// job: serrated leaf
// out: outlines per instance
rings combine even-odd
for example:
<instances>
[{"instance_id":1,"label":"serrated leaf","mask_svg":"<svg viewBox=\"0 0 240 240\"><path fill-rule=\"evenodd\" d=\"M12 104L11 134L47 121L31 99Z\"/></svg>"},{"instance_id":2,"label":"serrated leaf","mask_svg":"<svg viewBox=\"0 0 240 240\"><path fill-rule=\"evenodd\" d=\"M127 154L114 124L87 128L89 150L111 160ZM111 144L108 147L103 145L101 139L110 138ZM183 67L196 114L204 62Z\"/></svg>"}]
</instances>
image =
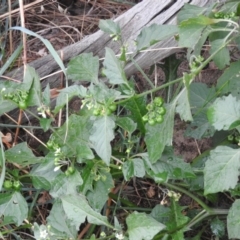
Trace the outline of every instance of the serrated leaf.
<instances>
[{"instance_id":1,"label":"serrated leaf","mask_svg":"<svg viewBox=\"0 0 240 240\"><path fill-rule=\"evenodd\" d=\"M124 163L122 167L123 175L124 175L124 179L127 181L131 178L135 176L141 178L145 176L145 168L143 160L139 158L134 158L136 159L129 159L125 162Z\"/></svg>"},{"instance_id":2,"label":"serrated leaf","mask_svg":"<svg viewBox=\"0 0 240 240\"><path fill-rule=\"evenodd\" d=\"M127 117L121 117L117 118L116 124L122 128L123 129L127 131L131 134L136 130L137 126L137 125L131 118Z\"/></svg>"},{"instance_id":3,"label":"serrated leaf","mask_svg":"<svg viewBox=\"0 0 240 240\"><path fill-rule=\"evenodd\" d=\"M213 60L216 65L220 70L227 66L230 62L230 55L229 51L227 47L222 47L225 43L225 39L218 39L216 40L211 42L211 45L210 54L212 54L216 51L220 49L222 49L216 53L213 57Z\"/></svg>"},{"instance_id":4,"label":"serrated leaf","mask_svg":"<svg viewBox=\"0 0 240 240\"><path fill-rule=\"evenodd\" d=\"M64 173L57 175L51 185L52 185L50 193L54 198L58 198L66 195L75 194L77 193L77 189L81 184L82 186L83 181L79 172L77 171L74 172L74 173L68 176L67 177Z\"/></svg>"},{"instance_id":5,"label":"serrated leaf","mask_svg":"<svg viewBox=\"0 0 240 240\"><path fill-rule=\"evenodd\" d=\"M162 224L158 222L153 218L151 216L147 215L144 213L133 212L133 213L129 215L126 219L127 227L128 225L129 240L137 240L135 239L142 240L152 240L155 235L166 227Z\"/></svg>"},{"instance_id":6,"label":"serrated leaf","mask_svg":"<svg viewBox=\"0 0 240 240\"><path fill-rule=\"evenodd\" d=\"M28 212L28 208L26 200L23 197L19 192L14 192L11 194L5 193L1 193L0 196L0 216L4 215L4 219L5 218L11 219L12 223L14 223L18 226L20 226L22 224L23 220L27 218Z\"/></svg>"},{"instance_id":7,"label":"serrated leaf","mask_svg":"<svg viewBox=\"0 0 240 240\"><path fill-rule=\"evenodd\" d=\"M239 99L240 99L240 90L239 92L240 86L240 71L239 69L240 61L235 62L231 63L229 68L227 68L218 80L217 85L217 91L222 93L223 94L231 93L231 94Z\"/></svg>"},{"instance_id":8,"label":"serrated leaf","mask_svg":"<svg viewBox=\"0 0 240 240\"><path fill-rule=\"evenodd\" d=\"M151 126L148 124L146 124L146 133L145 140L150 161L153 163L157 161L161 156L165 146L171 146L172 144L173 131L174 121L175 108L175 104L171 104L167 106L166 107L167 111L165 117L164 115L164 119L163 123L154 125L155 126Z\"/></svg>"},{"instance_id":9,"label":"serrated leaf","mask_svg":"<svg viewBox=\"0 0 240 240\"><path fill-rule=\"evenodd\" d=\"M22 166L23 167L32 164L40 163L41 162L43 158L41 157L35 157L31 150L28 147L26 142L24 142L14 146L14 147L5 151L5 156L8 162L15 163L16 163Z\"/></svg>"},{"instance_id":10,"label":"serrated leaf","mask_svg":"<svg viewBox=\"0 0 240 240\"><path fill-rule=\"evenodd\" d=\"M210 124L207 118L207 116L205 112L202 112L194 117L193 122L190 123L187 128L185 132L185 136L190 137L197 139L208 138L213 136L215 132L215 131L214 127Z\"/></svg>"},{"instance_id":11,"label":"serrated leaf","mask_svg":"<svg viewBox=\"0 0 240 240\"><path fill-rule=\"evenodd\" d=\"M240 221L240 217L239 219L240 213L240 201L238 198L232 205L232 206L229 211L227 218L227 225L228 235L229 239L239 239L240 233L240 227L239 229Z\"/></svg>"},{"instance_id":12,"label":"serrated leaf","mask_svg":"<svg viewBox=\"0 0 240 240\"><path fill-rule=\"evenodd\" d=\"M171 204L170 206L171 212L170 214L168 223L166 224L167 228L167 229L170 233L171 231L181 227L182 226L187 223L189 218L183 215L182 210L183 212L184 207L179 206L179 203L172 198L171 199ZM173 240L180 240L184 239L183 231L184 231L182 227L181 229L172 234L171 235Z\"/></svg>"},{"instance_id":13,"label":"serrated leaf","mask_svg":"<svg viewBox=\"0 0 240 240\"><path fill-rule=\"evenodd\" d=\"M100 169L99 171L99 175L101 176L99 180L95 182L93 189L86 194L86 196L90 205L95 211L100 212L105 204L108 198L108 194L114 186L114 184L111 173L105 171Z\"/></svg>"},{"instance_id":14,"label":"serrated leaf","mask_svg":"<svg viewBox=\"0 0 240 240\"><path fill-rule=\"evenodd\" d=\"M56 101L56 105L54 111L54 113L58 113L58 111L64 107L74 96L77 96L83 98L87 95L87 89L81 85L81 86L76 85L72 85L59 91L60 92L58 96Z\"/></svg>"},{"instance_id":15,"label":"serrated leaf","mask_svg":"<svg viewBox=\"0 0 240 240\"><path fill-rule=\"evenodd\" d=\"M94 122L90 137L91 138L89 138L92 144L94 149L102 160L108 165L109 165L111 156L112 154L112 149L110 143L114 138L114 131L115 123L111 116L104 116L96 119Z\"/></svg>"},{"instance_id":16,"label":"serrated leaf","mask_svg":"<svg viewBox=\"0 0 240 240\"><path fill-rule=\"evenodd\" d=\"M179 46L190 48L192 48L193 49L196 43L201 39L203 30L209 25L215 23L215 20L202 15L197 17L196 17L185 20L180 23L179 28Z\"/></svg>"},{"instance_id":17,"label":"serrated leaf","mask_svg":"<svg viewBox=\"0 0 240 240\"><path fill-rule=\"evenodd\" d=\"M236 98L231 95L230 95L226 97L217 98L212 105L208 108L207 112L207 116L210 123L214 126L216 130L229 130L230 126L235 122L240 119L240 102Z\"/></svg>"},{"instance_id":18,"label":"serrated leaf","mask_svg":"<svg viewBox=\"0 0 240 240\"><path fill-rule=\"evenodd\" d=\"M77 232L76 227L71 225L71 221L67 219L67 217L63 209L62 203L58 202L60 201L55 201L50 212L50 214L47 218L47 224L51 226L51 233L54 233L55 237L63 239L72 238L72 239L76 239L77 235Z\"/></svg>"},{"instance_id":19,"label":"serrated leaf","mask_svg":"<svg viewBox=\"0 0 240 240\"><path fill-rule=\"evenodd\" d=\"M125 74L125 72L121 63L117 58L114 53L110 48L106 48L105 60L104 60L103 64L105 68L104 70L104 74L106 75L109 80L110 83L113 84L122 84L127 83L127 78Z\"/></svg>"},{"instance_id":20,"label":"serrated leaf","mask_svg":"<svg viewBox=\"0 0 240 240\"><path fill-rule=\"evenodd\" d=\"M184 160L180 158L175 156L173 152L172 148L166 148L163 153L161 158L154 164L152 166L153 171L157 173L160 172L167 172L169 180L170 179L178 179L191 178L195 178L195 175L189 163L184 162Z\"/></svg>"},{"instance_id":21,"label":"serrated leaf","mask_svg":"<svg viewBox=\"0 0 240 240\"><path fill-rule=\"evenodd\" d=\"M206 195L210 193L215 193L224 191L235 187L238 181L239 171L240 161L239 163L240 157L240 153L239 149L233 149L229 147L225 146L219 146L210 152L210 156L205 165L204 172L204 184L205 188L204 193Z\"/></svg>"},{"instance_id":22,"label":"serrated leaf","mask_svg":"<svg viewBox=\"0 0 240 240\"><path fill-rule=\"evenodd\" d=\"M84 196L78 194L74 194L74 195L63 196L61 199L64 211L67 216L69 220L71 220L76 227L76 229L79 229L79 227L85 220L87 217L88 222L94 224L100 225L104 225L109 227L112 228L112 226L108 223L107 218L108 217L103 216L99 213L94 211L89 205Z\"/></svg>"},{"instance_id":23,"label":"serrated leaf","mask_svg":"<svg viewBox=\"0 0 240 240\"><path fill-rule=\"evenodd\" d=\"M69 118L67 123L64 124L61 128L56 131L56 133L53 133L55 143L59 144L60 147L64 154L69 157L74 156L80 159L92 159L94 156L90 147L89 137L92 124L89 118L89 117L74 115L76 114L72 114ZM65 140L65 138L67 132L67 136Z\"/></svg>"},{"instance_id":24,"label":"serrated leaf","mask_svg":"<svg viewBox=\"0 0 240 240\"><path fill-rule=\"evenodd\" d=\"M99 23L99 27L103 32L108 33L112 35L119 35L121 32L120 26L115 22L111 20L100 20Z\"/></svg>"},{"instance_id":25,"label":"serrated leaf","mask_svg":"<svg viewBox=\"0 0 240 240\"><path fill-rule=\"evenodd\" d=\"M68 64L67 73L68 77L71 79L75 81L87 81L95 83L98 83L99 59L96 55L94 58L92 53L82 53L76 57L72 58Z\"/></svg>"},{"instance_id":26,"label":"serrated leaf","mask_svg":"<svg viewBox=\"0 0 240 240\"><path fill-rule=\"evenodd\" d=\"M54 169L56 166L54 164L54 156L50 157L51 156L46 156L43 160L39 165L35 165L32 169L29 175L32 179L33 184L36 189L41 189L50 190L52 184L57 175L59 175L60 171L54 171Z\"/></svg>"},{"instance_id":27,"label":"serrated leaf","mask_svg":"<svg viewBox=\"0 0 240 240\"><path fill-rule=\"evenodd\" d=\"M155 44L156 43L165 39L173 36L178 33L178 26L174 25L161 25L153 24L149 26L142 29L142 30L138 36L136 42L138 51L141 50L145 49Z\"/></svg>"},{"instance_id":28,"label":"serrated leaf","mask_svg":"<svg viewBox=\"0 0 240 240\"><path fill-rule=\"evenodd\" d=\"M210 225L212 233L217 237L223 237L225 234L225 225L223 221L222 221L217 217L215 218L211 221L211 225Z\"/></svg>"},{"instance_id":29,"label":"serrated leaf","mask_svg":"<svg viewBox=\"0 0 240 240\"><path fill-rule=\"evenodd\" d=\"M142 116L146 114L147 110L146 109L146 102L144 97L138 98L132 97L132 98L127 101L127 102L123 104L124 107L130 111L131 111L131 115L129 116L133 121L137 123L137 126L141 133L145 133L145 124L142 119Z\"/></svg>"}]
</instances>

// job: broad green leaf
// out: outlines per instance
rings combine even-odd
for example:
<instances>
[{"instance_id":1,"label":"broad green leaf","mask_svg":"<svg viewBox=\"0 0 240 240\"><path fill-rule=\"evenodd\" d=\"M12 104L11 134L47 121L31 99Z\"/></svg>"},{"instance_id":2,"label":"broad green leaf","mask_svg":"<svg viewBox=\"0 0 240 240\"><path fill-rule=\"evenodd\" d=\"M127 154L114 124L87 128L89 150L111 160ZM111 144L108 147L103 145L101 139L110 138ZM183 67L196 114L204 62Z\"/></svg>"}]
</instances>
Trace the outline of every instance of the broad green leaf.
<instances>
[{"instance_id":1,"label":"broad green leaf","mask_svg":"<svg viewBox=\"0 0 240 240\"><path fill-rule=\"evenodd\" d=\"M88 117L80 116L73 114L69 117L67 124L66 122L60 129L59 129L52 135L55 139L54 141L61 147L61 151L68 157L73 156L77 157L79 159L92 159L94 156L90 147L89 137L92 124L89 118Z\"/></svg>"},{"instance_id":2,"label":"broad green leaf","mask_svg":"<svg viewBox=\"0 0 240 240\"><path fill-rule=\"evenodd\" d=\"M145 176L145 168L143 160L140 158L136 158L134 159L129 159L125 162L124 163L122 167L123 174L126 181L127 181L131 178L135 176L141 178Z\"/></svg>"},{"instance_id":3,"label":"broad green leaf","mask_svg":"<svg viewBox=\"0 0 240 240\"><path fill-rule=\"evenodd\" d=\"M131 134L136 130L137 126L137 125L131 118L127 117L121 117L117 118L116 124L126 131Z\"/></svg>"},{"instance_id":4,"label":"broad green leaf","mask_svg":"<svg viewBox=\"0 0 240 240\"><path fill-rule=\"evenodd\" d=\"M180 23L185 20L187 20L200 15L204 15L203 14L206 10L207 9L199 6L198 6L186 3L185 3L183 8L181 10L177 15L177 19L178 23Z\"/></svg>"},{"instance_id":5,"label":"broad green leaf","mask_svg":"<svg viewBox=\"0 0 240 240\"><path fill-rule=\"evenodd\" d=\"M58 113L58 111L64 107L73 97L77 96L81 98L84 98L87 94L87 89L81 85L81 86L76 85L72 85L59 91L60 92L58 96L56 101L56 105L54 111L54 113Z\"/></svg>"},{"instance_id":6,"label":"broad green leaf","mask_svg":"<svg viewBox=\"0 0 240 240\"><path fill-rule=\"evenodd\" d=\"M49 106L50 108L51 98L50 100L51 95L50 92L50 88L49 83L48 83L42 94L42 101L45 106Z\"/></svg>"},{"instance_id":7,"label":"broad green leaf","mask_svg":"<svg viewBox=\"0 0 240 240\"><path fill-rule=\"evenodd\" d=\"M239 219L240 213L240 199L237 199L232 205L232 206L229 211L227 218L227 225L228 235L229 239L239 239L240 233L240 227L239 229L240 221L240 217Z\"/></svg>"},{"instance_id":8,"label":"broad green leaf","mask_svg":"<svg viewBox=\"0 0 240 240\"><path fill-rule=\"evenodd\" d=\"M56 176L54 180L51 185L52 185L52 187L50 193L54 198L62 197L63 196L77 193L77 189L81 184L82 186L83 181L79 172L77 171L74 172L74 173L69 176L67 176L64 174L63 173Z\"/></svg>"},{"instance_id":9,"label":"broad green leaf","mask_svg":"<svg viewBox=\"0 0 240 240\"><path fill-rule=\"evenodd\" d=\"M23 82L30 86L29 92L27 100L27 106L40 106L41 104L42 92L41 88L40 79L37 73L33 67L27 66L25 73Z\"/></svg>"},{"instance_id":10,"label":"broad green leaf","mask_svg":"<svg viewBox=\"0 0 240 240\"><path fill-rule=\"evenodd\" d=\"M175 156L173 152L172 147L167 147L164 151L160 159L154 164L152 166L153 171L157 173L162 172L167 172L169 180L170 179L178 179L191 178L195 178L195 175L189 163L183 162L185 161L181 158Z\"/></svg>"},{"instance_id":11,"label":"broad green leaf","mask_svg":"<svg viewBox=\"0 0 240 240\"><path fill-rule=\"evenodd\" d=\"M111 20L100 20L99 23L99 27L103 32L108 33L112 35L119 35L121 32L120 26L115 22Z\"/></svg>"},{"instance_id":12,"label":"broad green leaf","mask_svg":"<svg viewBox=\"0 0 240 240\"><path fill-rule=\"evenodd\" d=\"M54 181L56 177L62 171L54 171L54 169L56 166L54 164L54 156L51 156L47 155L42 161L39 165L34 165L29 175L32 179L33 184L36 189L39 189L50 190L51 186L51 185Z\"/></svg>"},{"instance_id":13,"label":"broad green leaf","mask_svg":"<svg viewBox=\"0 0 240 240\"><path fill-rule=\"evenodd\" d=\"M3 114L8 112L18 107L18 105L12 101L8 100L0 100L0 107L1 105L0 110L0 116Z\"/></svg>"},{"instance_id":14,"label":"broad green leaf","mask_svg":"<svg viewBox=\"0 0 240 240\"><path fill-rule=\"evenodd\" d=\"M95 176L95 170L94 172L95 165L95 161L93 160L91 161L87 161L85 166L82 171L81 175L83 180L83 184L80 186L80 190L83 195L86 195L87 191L93 191L93 183Z\"/></svg>"},{"instance_id":15,"label":"broad green leaf","mask_svg":"<svg viewBox=\"0 0 240 240\"><path fill-rule=\"evenodd\" d=\"M23 197L19 192L13 192L12 194L4 193L0 193L0 216L4 215L4 218L12 219L10 220L18 226L19 226L22 224L23 220L27 218L28 212L28 208L26 200Z\"/></svg>"},{"instance_id":16,"label":"broad green leaf","mask_svg":"<svg viewBox=\"0 0 240 240\"><path fill-rule=\"evenodd\" d=\"M45 131L49 130L50 126L51 126L51 122L54 120L50 118L40 118L39 122L41 127L42 127L44 132L47 132Z\"/></svg>"},{"instance_id":17,"label":"broad green leaf","mask_svg":"<svg viewBox=\"0 0 240 240\"><path fill-rule=\"evenodd\" d=\"M203 30L209 25L213 24L216 20L209 18L205 16L201 15L201 16L196 17L185 20L180 23L179 28L179 45L182 47L192 48L193 49L196 43L201 39Z\"/></svg>"},{"instance_id":18,"label":"broad green leaf","mask_svg":"<svg viewBox=\"0 0 240 240\"><path fill-rule=\"evenodd\" d=\"M99 213L93 210L89 205L85 197L79 194L75 194L73 195L63 196L61 199L64 211L69 220L71 220L77 230L79 227L86 219L87 217L88 222L93 224L100 225L104 225L111 228L113 227L108 223L107 218L108 217L103 216Z\"/></svg>"},{"instance_id":19,"label":"broad green leaf","mask_svg":"<svg viewBox=\"0 0 240 240\"><path fill-rule=\"evenodd\" d=\"M129 215L126 219L127 227L128 225L129 240L137 240L135 239L142 240L152 240L154 236L165 228L165 225L164 225L160 223L150 216L143 213L133 212L133 213Z\"/></svg>"},{"instance_id":20,"label":"broad green leaf","mask_svg":"<svg viewBox=\"0 0 240 240\"><path fill-rule=\"evenodd\" d=\"M87 81L95 83L98 83L99 60L98 56L94 57L93 57L92 53L83 53L73 58L69 62L67 70L67 74L69 78L75 81Z\"/></svg>"},{"instance_id":21,"label":"broad green leaf","mask_svg":"<svg viewBox=\"0 0 240 240\"><path fill-rule=\"evenodd\" d=\"M132 97L125 103L123 105L127 110L131 111L131 115L129 116L133 121L137 123L137 126L141 133L145 133L145 125L142 119L142 116L146 114L147 110L146 109L146 103L145 98L141 97L142 98L138 98Z\"/></svg>"},{"instance_id":22,"label":"broad green leaf","mask_svg":"<svg viewBox=\"0 0 240 240\"><path fill-rule=\"evenodd\" d=\"M151 216L152 217L159 222L164 224L166 225L169 221L171 214L171 209L168 207L167 207L159 204L155 206L152 210L150 214Z\"/></svg>"},{"instance_id":23,"label":"broad green leaf","mask_svg":"<svg viewBox=\"0 0 240 240\"><path fill-rule=\"evenodd\" d=\"M110 116L101 116L103 117L98 117L94 122L93 127L91 131L90 140L92 144L94 149L102 160L108 165L109 165L111 156L112 154L112 150L110 142L114 139L114 131L115 123L112 117Z\"/></svg>"},{"instance_id":24,"label":"broad green leaf","mask_svg":"<svg viewBox=\"0 0 240 240\"><path fill-rule=\"evenodd\" d=\"M216 40L211 42L211 45L210 54L212 54L218 50L221 49L221 50L216 53L213 58L213 60L216 65L220 70L227 66L230 62L230 55L229 51L227 47L221 47L225 45L225 39L218 39Z\"/></svg>"},{"instance_id":25,"label":"broad green leaf","mask_svg":"<svg viewBox=\"0 0 240 240\"><path fill-rule=\"evenodd\" d=\"M63 209L62 203L58 202L60 201L55 201L53 205L49 215L47 218L47 224L51 226L50 231L54 234L56 239L67 239L69 238L76 239L77 235L77 230L75 226L72 226L72 224L70 220L68 219L67 218L66 214Z\"/></svg>"},{"instance_id":26,"label":"broad green leaf","mask_svg":"<svg viewBox=\"0 0 240 240\"><path fill-rule=\"evenodd\" d=\"M169 232L178 228L180 228L181 229L176 232L174 231L173 235L172 233L171 235L173 240L180 240L184 239L183 230L182 226L187 223L189 218L183 215L182 210L183 212L184 207L179 206L179 203L172 198L171 199L171 204L170 206L171 212L170 214L168 223L166 225Z\"/></svg>"},{"instance_id":27,"label":"broad green leaf","mask_svg":"<svg viewBox=\"0 0 240 240\"><path fill-rule=\"evenodd\" d=\"M31 164L39 163L44 159L41 157L35 157L31 150L28 147L26 142L24 142L19 144L18 144L12 148L11 148L6 151L5 152L5 156L7 160L7 162L16 163L22 166L22 167L27 166Z\"/></svg>"},{"instance_id":28,"label":"broad green leaf","mask_svg":"<svg viewBox=\"0 0 240 240\"><path fill-rule=\"evenodd\" d=\"M105 70L104 68L104 73L107 77L108 78L110 83L113 84L127 84L127 78L125 74L125 72L121 63L120 60L118 60L114 53L110 48L106 48L106 50L105 59L103 63Z\"/></svg>"},{"instance_id":29,"label":"broad green leaf","mask_svg":"<svg viewBox=\"0 0 240 240\"><path fill-rule=\"evenodd\" d=\"M192 116L191 111L189 100L189 92L187 88L185 87L180 93L180 95L178 97L178 101L176 109L176 112L179 113L181 120L187 121L191 121L193 120Z\"/></svg>"},{"instance_id":30,"label":"broad green leaf","mask_svg":"<svg viewBox=\"0 0 240 240\"><path fill-rule=\"evenodd\" d=\"M109 197L108 198L108 194L114 186L114 184L111 173L108 172L100 169L99 171L100 179L96 181L94 185L93 190L87 192L86 196L90 205L95 211L100 212L103 208L105 204Z\"/></svg>"},{"instance_id":31,"label":"broad green leaf","mask_svg":"<svg viewBox=\"0 0 240 240\"><path fill-rule=\"evenodd\" d=\"M206 195L210 193L222 192L230 189L235 187L238 181L240 161L240 149L233 149L229 147L225 146L219 146L210 152L210 156L205 165L204 172L204 184L205 188L204 193Z\"/></svg>"},{"instance_id":32,"label":"broad green leaf","mask_svg":"<svg viewBox=\"0 0 240 240\"><path fill-rule=\"evenodd\" d=\"M174 121L175 108L175 104L171 104L166 107L167 111L165 117L164 115L164 119L163 123L154 125L155 126L151 126L148 124L146 124L146 134L145 139L147 147L148 154L149 156L149 160L153 163L160 159L160 158L165 147L166 146L171 146L172 144L173 131Z\"/></svg>"},{"instance_id":33,"label":"broad green leaf","mask_svg":"<svg viewBox=\"0 0 240 240\"><path fill-rule=\"evenodd\" d=\"M240 119L240 102L236 98L231 95L230 95L226 97L217 98L212 105L208 108L207 113L208 119L210 123L214 126L216 130L229 130L230 126L235 122Z\"/></svg>"},{"instance_id":34,"label":"broad green leaf","mask_svg":"<svg viewBox=\"0 0 240 240\"><path fill-rule=\"evenodd\" d=\"M214 98L215 94L215 88L213 87L209 88L206 84L198 82L192 82L189 89L189 99L192 111L195 112L199 111L199 109L201 109L207 106L212 99Z\"/></svg>"},{"instance_id":35,"label":"broad green leaf","mask_svg":"<svg viewBox=\"0 0 240 240\"><path fill-rule=\"evenodd\" d=\"M203 113L198 114L195 116L194 117L193 122L192 122L188 125L186 130L185 132L185 136L190 137L197 139L208 138L213 136L215 132L215 131L214 127L210 124L207 118L207 116L205 112L201 112Z\"/></svg>"},{"instance_id":36,"label":"broad green leaf","mask_svg":"<svg viewBox=\"0 0 240 240\"><path fill-rule=\"evenodd\" d=\"M211 225L210 225L212 233L217 237L224 237L225 233L225 225L223 221L222 221L217 217L215 218L211 221Z\"/></svg>"},{"instance_id":37,"label":"broad green leaf","mask_svg":"<svg viewBox=\"0 0 240 240\"><path fill-rule=\"evenodd\" d=\"M239 99L240 99L240 90L239 92L240 86L240 73L239 69L240 61L235 62L231 63L229 68L227 68L218 80L216 90L222 94L232 93L231 94Z\"/></svg>"},{"instance_id":38,"label":"broad green leaf","mask_svg":"<svg viewBox=\"0 0 240 240\"><path fill-rule=\"evenodd\" d=\"M165 39L173 36L178 33L178 26L174 25L163 25L151 24L153 25L143 28L143 29L138 36L136 42L138 51L141 50L145 49L155 44L156 43Z\"/></svg>"}]
</instances>

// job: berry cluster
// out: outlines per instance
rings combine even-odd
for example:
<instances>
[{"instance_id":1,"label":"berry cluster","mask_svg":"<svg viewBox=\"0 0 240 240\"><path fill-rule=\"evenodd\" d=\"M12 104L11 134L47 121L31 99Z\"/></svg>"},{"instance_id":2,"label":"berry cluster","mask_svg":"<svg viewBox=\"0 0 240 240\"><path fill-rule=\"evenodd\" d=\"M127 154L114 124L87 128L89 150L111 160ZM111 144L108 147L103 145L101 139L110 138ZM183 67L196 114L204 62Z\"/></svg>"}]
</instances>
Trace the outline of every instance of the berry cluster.
<instances>
[{"instance_id":1,"label":"berry cluster","mask_svg":"<svg viewBox=\"0 0 240 240\"><path fill-rule=\"evenodd\" d=\"M107 106L100 105L94 106L93 113L94 116L104 116L108 115L107 116L111 115L115 110L116 112L117 106L117 105L113 103Z\"/></svg>"},{"instance_id":2,"label":"berry cluster","mask_svg":"<svg viewBox=\"0 0 240 240\"><path fill-rule=\"evenodd\" d=\"M152 102L148 104L146 108L147 108L148 112L147 114L142 117L142 119L144 122L148 122L149 125L154 125L157 123L162 123L164 119L164 114L165 116L166 110L164 106L163 107L164 101L161 97L156 97Z\"/></svg>"},{"instance_id":3,"label":"berry cluster","mask_svg":"<svg viewBox=\"0 0 240 240\"><path fill-rule=\"evenodd\" d=\"M214 17L217 19L230 19L236 16L236 13L234 12L226 13L222 12L218 12L214 14Z\"/></svg>"},{"instance_id":4,"label":"berry cluster","mask_svg":"<svg viewBox=\"0 0 240 240\"><path fill-rule=\"evenodd\" d=\"M7 190L12 190L12 189L16 191L19 191L21 189L21 185L19 181L15 181L5 180L3 184L3 187Z\"/></svg>"}]
</instances>

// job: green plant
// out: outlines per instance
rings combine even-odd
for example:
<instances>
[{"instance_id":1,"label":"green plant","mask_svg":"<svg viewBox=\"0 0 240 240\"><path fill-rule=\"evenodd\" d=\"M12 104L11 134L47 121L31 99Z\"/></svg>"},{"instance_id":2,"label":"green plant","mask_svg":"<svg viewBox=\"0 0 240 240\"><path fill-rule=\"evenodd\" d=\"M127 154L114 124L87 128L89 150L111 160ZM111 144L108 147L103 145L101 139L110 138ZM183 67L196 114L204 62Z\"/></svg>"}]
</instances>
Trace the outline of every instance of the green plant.
<instances>
[{"instance_id":1,"label":"green plant","mask_svg":"<svg viewBox=\"0 0 240 240\"><path fill-rule=\"evenodd\" d=\"M239 1L229 1L219 11L214 4L207 9L186 4L178 16L178 25L159 26L153 25L142 30L136 41L136 51L140 51L170 36L175 36L180 47L187 47L190 71L185 73L182 78L173 79L169 77L168 81L156 88L145 75L151 89L137 94L134 83L125 76L124 67L127 61L135 61L126 55L126 48L122 42L121 31L117 24L109 20L100 22L100 28L111 35L115 41L119 41L122 45L121 57L117 58L112 50L107 47L102 71L108 80L108 84L99 80L99 59L88 52L71 59L67 67L66 78L78 82L88 82L90 86L76 85L68 86L59 92L54 109L50 107L50 92L49 85L42 93L39 78L34 69L28 66L22 83L8 81L0 83L0 115L18 107L39 120L41 126L45 131L49 130L53 133L47 143L41 143L45 149L46 155L36 157L25 141L5 150L1 141L1 174L0 185L4 186L0 195L0 211L2 218L2 236L17 235L23 227L30 230L36 239L76 239L79 227L87 220L91 227L88 232L88 239L184 239L184 234L197 226L199 230L195 239L200 239L207 222L215 236L219 238L226 236L225 225L227 226L229 238L239 238L239 186L238 182L240 153L238 139L240 122L239 77L239 60L230 62L229 43L239 45L240 41L239 26ZM174 127L174 119L176 112L183 121L189 122L186 135L197 139L216 136L217 131L222 131L225 141L219 143L210 151L205 152L199 156L190 164L174 154L172 143ZM162 186L165 197L169 198L170 207L157 205L146 214L147 209L138 210L137 206L121 197L124 183L137 177L151 179L157 185ZM39 225L35 220L34 213L40 191L48 191L52 198L52 207L45 225ZM216 86L209 87L202 83L194 82L195 78L211 60L220 69L224 69L222 76L218 80ZM219 192L227 192L234 200L229 209L219 209L208 206L206 201L213 201ZM68 102L74 97L82 98L82 106L79 112L70 115L68 111ZM61 127L55 128L53 118L65 105L67 119ZM179 201L182 194L189 196L199 207L193 211L187 207L180 206ZM125 220L127 228L120 224L117 211L121 202L128 214ZM209 57L205 59L200 55L207 38L211 47ZM110 217L107 213L111 206L106 204L109 198L117 200ZM165 101L159 95L159 91L174 87L175 91L168 91ZM121 181L119 194L114 194L114 181ZM28 107L36 107L41 117L35 115ZM26 196L29 191L33 192L31 200L26 201ZM98 224L102 233L96 236ZM229 134L231 142L236 138L236 144L229 143ZM17 28L31 34L27 29ZM55 54L55 59L59 62L59 57ZM152 99L148 103L147 95ZM21 171L28 166L29 170ZM61 61L60 66L65 70Z\"/></svg>"}]
</instances>

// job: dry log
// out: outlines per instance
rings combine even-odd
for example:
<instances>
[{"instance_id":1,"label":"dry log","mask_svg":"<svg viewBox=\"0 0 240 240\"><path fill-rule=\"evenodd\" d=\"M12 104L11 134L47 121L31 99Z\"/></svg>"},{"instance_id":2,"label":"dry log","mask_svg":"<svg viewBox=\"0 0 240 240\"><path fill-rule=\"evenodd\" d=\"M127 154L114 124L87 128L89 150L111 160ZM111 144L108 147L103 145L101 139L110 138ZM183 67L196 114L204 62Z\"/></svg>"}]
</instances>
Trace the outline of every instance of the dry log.
<instances>
[{"instance_id":1,"label":"dry log","mask_svg":"<svg viewBox=\"0 0 240 240\"><path fill-rule=\"evenodd\" d=\"M134 41L144 27L148 26L154 23L159 24L176 24L176 15L185 3L201 6L205 6L215 2L217 2L213 0L144 0L114 20L120 24L122 31L123 42L128 44L128 51L135 51ZM78 42L62 49L64 63L66 63L72 58L84 52L91 52L95 55L98 55L100 58L104 56L104 47L110 47L117 54L119 51L119 44L113 42L109 35L100 30L95 33L86 37ZM152 51L141 53L135 56L135 60L140 67L144 69L163 59L177 51L177 49L173 49L177 44L173 38L155 44L152 48L163 48L159 51ZM57 64L53 59L51 55L47 55L30 63L29 65L35 68L40 77L42 78L60 69ZM48 82L52 88L53 87L57 86L59 81L59 75L54 75L47 78L42 81L43 88ZM23 75L23 68L20 68L7 75L12 76L16 79L21 80ZM126 72L128 76L136 72L135 66L130 62L126 67Z\"/></svg>"}]
</instances>

